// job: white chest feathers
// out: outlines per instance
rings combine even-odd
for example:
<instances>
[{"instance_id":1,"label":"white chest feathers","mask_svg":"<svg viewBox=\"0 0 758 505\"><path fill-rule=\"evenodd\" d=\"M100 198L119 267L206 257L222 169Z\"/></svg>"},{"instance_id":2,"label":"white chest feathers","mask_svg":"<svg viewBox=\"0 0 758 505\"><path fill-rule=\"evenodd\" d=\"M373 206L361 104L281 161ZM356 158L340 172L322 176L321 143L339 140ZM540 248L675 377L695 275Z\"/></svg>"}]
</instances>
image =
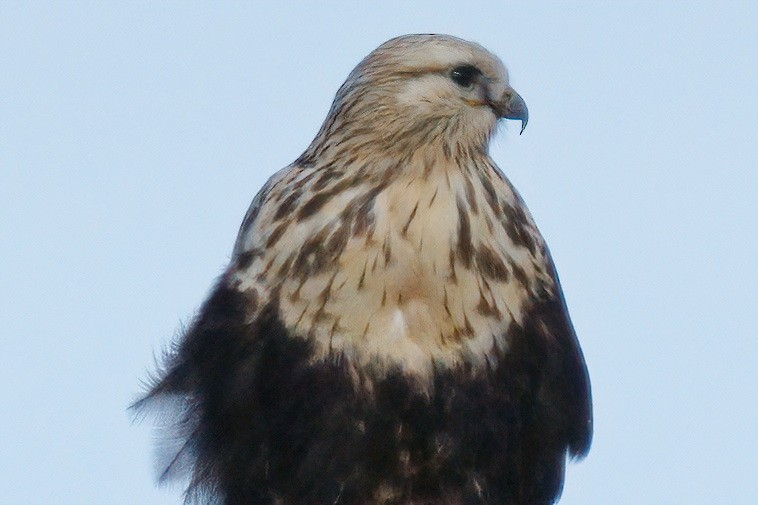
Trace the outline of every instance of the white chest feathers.
<instances>
[{"instance_id":1,"label":"white chest feathers","mask_svg":"<svg viewBox=\"0 0 758 505\"><path fill-rule=\"evenodd\" d=\"M496 349L506 349L508 327L519 320L536 288L550 284L538 232L507 183L499 178L466 180L461 173L447 173L437 177L400 179L380 188L360 187L336 193L318 207L322 214L305 216L295 208L285 221L277 210L277 200L263 205L255 226L247 232L254 234L247 249L255 251L253 262L233 274L240 290L255 290L257 300L277 302L284 325L298 336L314 342L317 360L343 356L362 366L386 368L395 366L412 375L429 376L434 367L455 365L465 362L481 367ZM510 222L509 210L518 209L520 223Z\"/></svg>"}]
</instances>

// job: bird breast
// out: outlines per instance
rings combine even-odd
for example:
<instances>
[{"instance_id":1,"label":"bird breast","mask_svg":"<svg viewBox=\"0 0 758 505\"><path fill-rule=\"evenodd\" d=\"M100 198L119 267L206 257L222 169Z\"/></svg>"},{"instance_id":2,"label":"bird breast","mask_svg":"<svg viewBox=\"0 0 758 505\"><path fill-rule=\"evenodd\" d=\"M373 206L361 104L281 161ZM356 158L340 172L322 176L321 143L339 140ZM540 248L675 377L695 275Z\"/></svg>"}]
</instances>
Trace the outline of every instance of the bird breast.
<instances>
[{"instance_id":1,"label":"bird breast","mask_svg":"<svg viewBox=\"0 0 758 505\"><path fill-rule=\"evenodd\" d=\"M285 197L271 197L258 216L259 251L251 265L237 273L239 290L255 292L255 299L267 298L277 304L284 324L296 335L314 342L317 360L343 356L363 366L386 368L398 366L407 373L427 377L435 367L471 363L482 367L493 353L504 350L508 325L518 320L534 287L544 280L541 251L520 242L503 221L508 218L501 210L517 208L520 203L507 182L494 172L475 175L461 169L405 175L379 185L363 184L330 194L328 199L316 200L318 192L306 191L282 225L273 219ZM319 179L301 174L284 183L305 179L307 187ZM537 233L526 213L523 233ZM318 211L312 215L301 211L318 200ZM492 202L492 187L498 193Z\"/></svg>"}]
</instances>

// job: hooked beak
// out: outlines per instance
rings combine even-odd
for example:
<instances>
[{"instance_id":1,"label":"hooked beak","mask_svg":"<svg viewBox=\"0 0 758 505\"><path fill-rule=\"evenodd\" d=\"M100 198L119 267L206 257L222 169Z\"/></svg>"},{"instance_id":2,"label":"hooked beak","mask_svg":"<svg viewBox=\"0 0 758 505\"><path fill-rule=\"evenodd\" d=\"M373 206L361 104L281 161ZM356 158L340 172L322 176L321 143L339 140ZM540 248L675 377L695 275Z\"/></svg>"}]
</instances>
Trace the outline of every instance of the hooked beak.
<instances>
[{"instance_id":1,"label":"hooked beak","mask_svg":"<svg viewBox=\"0 0 758 505\"><path fill-rule=\"evenodd\" d=\"M521 129L520 134L523 133L528 121L528 109L522 97L516 91L508 86L499 100L495 101L491 104L498 118L502 118L521 121Z\"/></svg>"}]
</instances>

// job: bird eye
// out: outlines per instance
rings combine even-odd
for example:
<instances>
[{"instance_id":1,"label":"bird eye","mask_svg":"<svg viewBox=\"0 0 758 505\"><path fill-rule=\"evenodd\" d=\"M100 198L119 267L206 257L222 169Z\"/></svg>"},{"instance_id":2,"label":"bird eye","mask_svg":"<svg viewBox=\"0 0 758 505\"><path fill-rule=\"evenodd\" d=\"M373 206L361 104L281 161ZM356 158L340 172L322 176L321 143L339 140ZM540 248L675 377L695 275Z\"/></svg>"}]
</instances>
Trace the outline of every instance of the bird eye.
<instances>
[{"instance_id":1,"label":"bird eye","mask_svg":"<svg viewBox=\"0 0 758 505\"><path fill-rule=\"evenodd\" d=\"M458 85L464 88L470 87L481 73L479 69L470 65L462 65L452 69L450 76L453 81Z\"/></svg>"}]
</instances>

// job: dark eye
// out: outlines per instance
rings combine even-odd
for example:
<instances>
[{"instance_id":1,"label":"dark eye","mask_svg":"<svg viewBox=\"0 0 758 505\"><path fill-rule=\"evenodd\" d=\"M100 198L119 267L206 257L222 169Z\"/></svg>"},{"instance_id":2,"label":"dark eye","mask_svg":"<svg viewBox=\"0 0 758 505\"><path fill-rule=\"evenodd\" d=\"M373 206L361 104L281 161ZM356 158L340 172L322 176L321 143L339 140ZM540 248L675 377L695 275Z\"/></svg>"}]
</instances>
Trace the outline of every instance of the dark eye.
<instances>
[{"instance_id":1,"label":"dark eye","mask_svg":"<svg viewBox=\"0 0 758 505\"><path fill-rule=\"evenodd\" d=\"M479 69L470 65L462 65L452 69L450 76L453 81L458 85L465 88L470 87L481 73Z\"/></svg>"}]
</instances>

